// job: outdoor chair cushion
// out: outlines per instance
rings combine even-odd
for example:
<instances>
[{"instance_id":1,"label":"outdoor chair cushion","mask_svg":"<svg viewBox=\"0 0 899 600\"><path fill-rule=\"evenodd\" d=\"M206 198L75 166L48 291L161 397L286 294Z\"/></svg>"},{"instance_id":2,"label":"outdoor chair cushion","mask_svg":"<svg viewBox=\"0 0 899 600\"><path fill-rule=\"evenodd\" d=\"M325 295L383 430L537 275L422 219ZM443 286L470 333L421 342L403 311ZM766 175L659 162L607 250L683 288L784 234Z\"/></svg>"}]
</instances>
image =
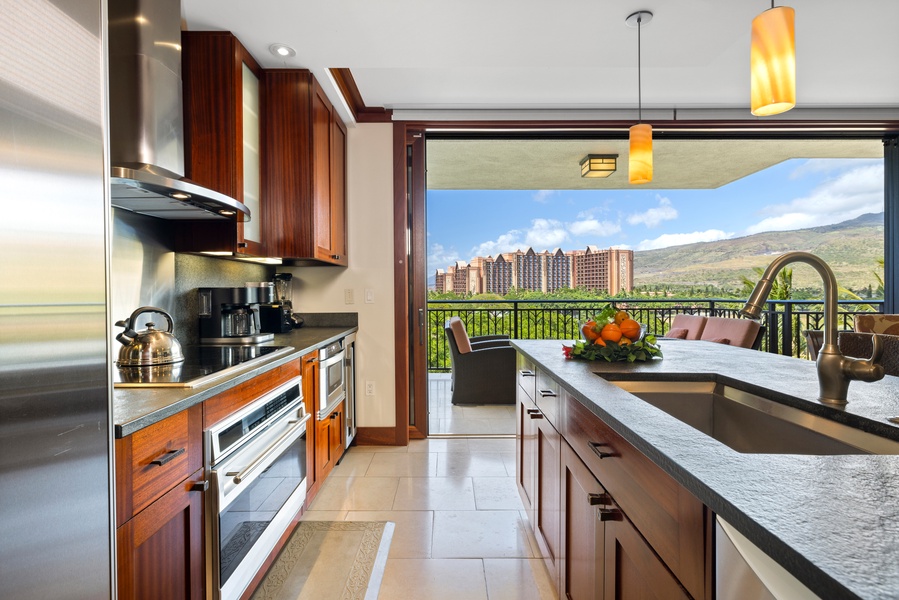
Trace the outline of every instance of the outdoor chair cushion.
<instances>
[{"instance_id":1,"label":"outdoor chair cushion","mask_svg":"<svg viewBox=\"0 0 899 600\"><path fill-rule=\"evenodd\" d=\"M708 317L700 339L706 341L719 341L725 339L729 345L747 348L753 348L759 340L760 324L754 320L716 317Z\"/></svg>"},{"instance_id":2,"label":"outdoor chair cushion","mask_svg":"<svg viewBox=\"0 0 899 600\"><path fill-rule=\"evenodd\" d=\"M879 333L893 335L899 335L899 315L892 314L892 315L881 314L863 315L860 314L855 316L855 323L854 327L856 332L871 333Z\"/></svg>"},{"instance_id":3,"label":"outdoor chair cushion","mask_svg":"<svg viewBox=\"0 0 899 600\"><path fill-rule=\"evenodd\" d=\"M472 347L468 336L464 324L459 317L452 317L449 321L449 326L452 332L454 340L460 354L466 354L472 351Z\"/></svg>"},{"instance_id":4,"label":"outdoor chair cushion","mask_svg":"<svg viewBox=\"0 0 899 600\"><path fill-rule=\"evenodd\" d=\"M693 315L681 314L676 314L672 321L671 328L665 337L677 337L670 335L671 330L680 329L687 329L687 335L681 339L696 340L700 339L706 324L706 317Z\"/></svg>"},{"instance_id":5,"label":"outdoor chair cushion","mask_svg":"<svg viewBox=\"0 0 899 600\"><path fill-rule=\"evenodd\" d=\"M686 339L689 332L687 328L671 328L664 336L670 338L682 339Z\"/></svg>"}]
</instances>

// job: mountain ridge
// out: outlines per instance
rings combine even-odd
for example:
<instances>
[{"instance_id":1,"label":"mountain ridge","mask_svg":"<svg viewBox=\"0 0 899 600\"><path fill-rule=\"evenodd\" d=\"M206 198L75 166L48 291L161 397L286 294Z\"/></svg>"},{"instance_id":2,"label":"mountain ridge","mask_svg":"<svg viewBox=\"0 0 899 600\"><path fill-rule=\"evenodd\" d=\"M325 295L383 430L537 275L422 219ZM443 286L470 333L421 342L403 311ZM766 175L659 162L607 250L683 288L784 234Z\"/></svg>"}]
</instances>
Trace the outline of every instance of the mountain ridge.
<instances>
[{"instance_id":1,"label":"mountain ridge","mask_svg":"<svg viewBox=\"0 0 899 600\"><path fill-rule=\"evenodd\" d=\"M834 224L787 231L767 232L712 242L700 242L652 250L634 251L634 285L641 288L658 286L691 287L713 286L728 289L742 288L742 276L754 281L758 277L754 267L766 267L775 256L791 251L805 251L819 256L831 266L841 287L857 290L878 285L875 273L880 271L876 260L883 258L883 212L863 214L853 219ZM820 277L809 265L794 264L794 288L821 288Z\"/></svg>"}]
</instances>

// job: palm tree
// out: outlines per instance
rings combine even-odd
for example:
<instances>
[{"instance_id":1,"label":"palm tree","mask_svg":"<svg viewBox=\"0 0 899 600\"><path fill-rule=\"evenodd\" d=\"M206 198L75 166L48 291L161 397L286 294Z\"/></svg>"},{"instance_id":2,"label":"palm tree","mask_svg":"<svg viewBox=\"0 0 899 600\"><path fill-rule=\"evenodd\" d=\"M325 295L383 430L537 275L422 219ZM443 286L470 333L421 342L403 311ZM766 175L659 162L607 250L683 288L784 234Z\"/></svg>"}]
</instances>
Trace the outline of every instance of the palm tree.
<instances>
[{"instance_id":1,"label":"palm tree","mask_svg":"<svg viewBox=\"0 0 899 600\"><path fill-rule=\"evenodd\" d=\"M784 268L776 275L775 279L772 283L771 293L769 295L769 300L788 300L792 299L793 287L793 269L789 268ZM749 296L755 287L756 283L745 276L741 276L741 281L745 295ZM759 280L764 274L764 270L761 266L752 268L756 272Z\"/></svg>"}]
</instances>

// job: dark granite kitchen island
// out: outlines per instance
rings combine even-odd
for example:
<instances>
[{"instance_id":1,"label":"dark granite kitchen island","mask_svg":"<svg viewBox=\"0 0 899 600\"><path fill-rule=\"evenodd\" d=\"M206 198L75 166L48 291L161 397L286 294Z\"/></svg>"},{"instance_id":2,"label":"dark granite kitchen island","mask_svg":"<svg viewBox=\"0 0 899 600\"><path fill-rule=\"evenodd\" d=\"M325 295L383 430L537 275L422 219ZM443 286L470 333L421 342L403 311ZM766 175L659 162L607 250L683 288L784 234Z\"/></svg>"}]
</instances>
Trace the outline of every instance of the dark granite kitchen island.
<instances>
[{"instance_id":1,"label":"dark granite kitchen island","mask_svg":"<svg viewBox=\"0 0 899 600\"><path fill-rule=\"evenodd\" d=\"M899 378L889 377L874 383L853 382L849 389L849 404L844 411L817 403L818 384L814 362L706 342L662 340L665 358L648 363L606 363L564 359L560 341L513 340L513 345L544 371L552 375L572 396L616 431L822 598L898 598L899 590L899 456L846 455L828 456L741 454L609 383L596 373L664 380L703 374L727 379L728 385L748 391L770 390L769 398L898 441L899 428L885 419L899 414Z\"/></svg>"}]
</instances>

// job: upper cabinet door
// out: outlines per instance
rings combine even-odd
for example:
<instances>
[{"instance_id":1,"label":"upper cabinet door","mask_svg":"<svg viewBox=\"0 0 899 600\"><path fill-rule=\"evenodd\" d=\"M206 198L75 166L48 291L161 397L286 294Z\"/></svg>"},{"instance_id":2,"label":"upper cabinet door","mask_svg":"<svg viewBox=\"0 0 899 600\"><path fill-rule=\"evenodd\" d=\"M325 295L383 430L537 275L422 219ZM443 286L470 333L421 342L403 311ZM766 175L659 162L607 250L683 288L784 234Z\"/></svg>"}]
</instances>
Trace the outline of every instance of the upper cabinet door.
<instances>
[{"instance_id":1,"label":"upper cabinet door","mask_svg":"<svg viewBox=\"0 0 899 600\"><path fill-rule=\"evenodd\" d=\"M212 237L205 235L186 236L179 244L181 250L222 250L250 256L266 256L262 238L265 207L262 195L262 141L263 105L260 82L263 70L231 32L182 32L182 67L187 177L197 183L223 193L246 204L251 209L251 221L237 224L236 229L229 234L220 227Z\"/></svg>"}]
</instances>

